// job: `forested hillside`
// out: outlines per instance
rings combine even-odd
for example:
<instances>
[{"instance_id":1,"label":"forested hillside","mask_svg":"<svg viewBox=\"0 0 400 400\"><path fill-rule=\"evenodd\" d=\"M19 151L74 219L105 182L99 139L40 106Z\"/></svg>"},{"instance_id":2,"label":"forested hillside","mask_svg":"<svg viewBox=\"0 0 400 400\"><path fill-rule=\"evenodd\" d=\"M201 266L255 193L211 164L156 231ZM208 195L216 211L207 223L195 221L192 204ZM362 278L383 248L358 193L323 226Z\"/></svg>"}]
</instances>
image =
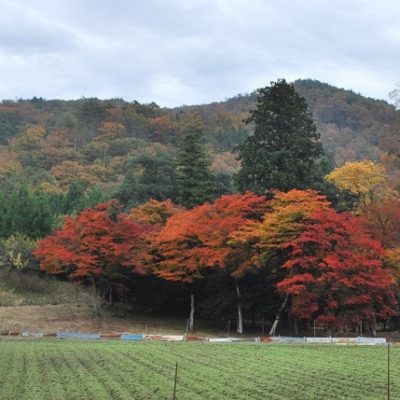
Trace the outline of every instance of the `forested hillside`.
<instances>
[{"instance_id":1,"label":"forested hillside","mask_svg":"<svg viewBox=\"0 0 400 400\"><path fill-rule=\"evenodd\" d=\"M395 111L393 106L384 101L364 97L349 90L340 89L322 82L311 80L299 80L293 83L297 92L305 98L321 136L321 140L327 154L331 156L336 166L340 166L345 162L365 159L380 160L387 152L398 151L397 142L400 135L400 113ZM224 142L229 138L235 137L235 143L241 137L229 134L236 131L227 123L228 116L234 120L234 116L246 116L249 110L254 108L256 100L256 92L249 95L241 95L220 103L215 103L190 108L198 110L202 113L204 119L208 120L210 124L220 125L220 135L213 139L217 142ZM224 117L225 124L215 120L216 115ZM219 148L225 150L230 150L229 146Z\"/></svg>"},{"instance_id":2,"label":"forested hillside","mask_svg":"<svg viewBox=\"0 0 400 400\"><path fill-rule=\"evenodd\" d=\"M15 186L41 187L48 192L58 193L65 192L73 181L79 181L89 188L100 187L108 193L117 190L128 172L138 177L148 169L166 172L171 170L171 165L184 123L181 116L186 115L186 120L197 113L202 117L198 122L205 134L214 171L229 174L237 170L238 164L230 152L252 132L252 127L243 122L255 104L256 93L248 95L241 95L223 102L197 106L180 107L175 109L160 108L155 104L128 103L120 99L102 101L92 98L73 101L47 100L36 98L30 100L2 101L0 108L0 177L2 188L8 182ZM295 81L295 89L306 99L320 133L325 150L337 167L348 161L365 159L382 160L388 152L397 151L397 138L400 133L400 118L394 107L385 102L371 99L312 80Z\"/></svg>"},{"instance_id":3,"label":"forested hillside","mask_svg":"<svg viewBox=\"0 0 400 400\"><path fill-rule=\"evenodd\" d=\"M190 330L194 323L194 296L201 312L207 317L231 318L236 303L238 316L237 331L243 332L243 313L272 320L277 309L289 307L290 313L305 321L318 317L321 322L340 326L362 320L372 322L376 316L384 320L393 315L396 306L392 266L398 264L400 236L396 223L381 225L382 220L398 221L398 154L399 113L391 105L310 80L296 82L294 86L279 81L250 95L241 95L224 102L168 109L152 104L129 103L120 99L102 100L93 98L70 101L35 99L2 102L0 108L0 267L6 271L33 272L43 271L90 285L111 303L117 301L133 303L162 312L182 313L182 299L190 294ZM333 271L337 268L352 276L365 269L365 276L352 278L366 295L344 295L351 306L336 299L326 303L328 296L337 296L317 289L319 268L329 258L325 277L345 291L352 281ZM308 292L321 302L319 312L310 308ZM310 241L314 243L314 256L308 258ZM376 297L376 310L369 306ZM338 242L330 242L333 231ZM270 331L275 332L278 316ZM351 270L357 260L358 270Z\"/></svg>"},{"instance_id":4,"label":"forested hillside","mask_svg":"<svg viewBox=\"0 0 400 400\"><path fill-rule=\"evenodd\" d=\"M398 139L400 135L400 113L395 111L394 107L385 102L366 98L351 91L342 90L323 83L307 80L295 82L295 87L299 94L306 98L310 110L313 114L314 120L321 134L321 139L326 152L333 157L336 166L340 166L346 162L367 159L378 161L382 161L387 153L398 152Z\"/></svg>"}]
</instances>

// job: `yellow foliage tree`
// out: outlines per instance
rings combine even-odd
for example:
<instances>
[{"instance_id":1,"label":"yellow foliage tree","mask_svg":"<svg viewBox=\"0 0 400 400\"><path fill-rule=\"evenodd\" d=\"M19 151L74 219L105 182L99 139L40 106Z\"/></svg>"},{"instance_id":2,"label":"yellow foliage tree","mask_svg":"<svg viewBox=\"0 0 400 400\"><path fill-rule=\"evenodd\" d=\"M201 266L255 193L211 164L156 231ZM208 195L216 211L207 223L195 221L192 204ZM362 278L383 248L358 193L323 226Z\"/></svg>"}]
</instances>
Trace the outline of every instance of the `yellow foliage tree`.
<instances>
[{"instance_id":1,"label":"yellow foliage tree","mask_svg":"<svg viewBox=\"0 0 400 400\"><path fill-rule=\"evenodd\" d=\"M6 148L1 148L0 146L0 181L9 177L13 174L19 172L22 168L22 167L19 160L18 159L16 154L7 150Z\"/></svg>"},{"instance_id":2,"label":"yellow foliage tree","mask_svg":"<svg viewBox=\"0 0 400 400\"><path fill-rule=\"evenodd\" d=\"M20 134L15 138L10 141L11 149L16 152L24 154L27 152L38 151L40 147L41 142L45 135L45 130L42 126L38 125L33 125L28 127Z\"/></svg>"},{"instance_id":3,"label":"yellow foliage tree","mask_svg":"<svg viewBox=\"0 0 400 400\"><path fill-rule=\"evenodd\" d=\"M150 200L132 209L129 215L134 220L138 222L145 223L153 225L157 225L164 226L169 218L174 215L178 214L183 213L184 209L181 207L174 204L171 200L161 201L150 199Z\"/></svg>"},{"instance_id":4,"label":"yellow foliage tree","mask_svg":"<svg viewBox=\"0 0 400 400\"><path fill-rule=\"evenodd\" d=\"M396 193L390 187L389 180L383 165L368 160L364 160L359 162L349 162L336 169L326 176L327 180L333 183L341 190L346 190L358 196L360 206L365 206L387 196L392 196Z\"/></svg>"}]
</instances>

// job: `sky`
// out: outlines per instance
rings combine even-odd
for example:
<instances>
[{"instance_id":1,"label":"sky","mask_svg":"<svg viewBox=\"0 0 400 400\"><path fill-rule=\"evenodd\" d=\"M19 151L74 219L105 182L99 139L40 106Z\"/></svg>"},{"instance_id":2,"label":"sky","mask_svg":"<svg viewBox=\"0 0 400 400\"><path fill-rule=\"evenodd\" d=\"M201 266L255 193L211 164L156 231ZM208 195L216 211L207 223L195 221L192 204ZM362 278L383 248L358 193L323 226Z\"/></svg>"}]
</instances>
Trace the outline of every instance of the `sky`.
<instances>
[{"instance_id":1,"label":"sky","mask_svg":"<svg viewBox=\"0 0 400 400\"><path fill-rule=\"evenodd\" d=\"M388 100L388 94L400 80L400 0L139 0L0 0L0 99L30 98L34 96L50 99L75 99L83 97L122 98L128 101L155 102L161 106L174 106L220 101L238 94L248 93L282 77L289 81L311 78L360 93L369 97Z\"/></svg>"}]
</instances>

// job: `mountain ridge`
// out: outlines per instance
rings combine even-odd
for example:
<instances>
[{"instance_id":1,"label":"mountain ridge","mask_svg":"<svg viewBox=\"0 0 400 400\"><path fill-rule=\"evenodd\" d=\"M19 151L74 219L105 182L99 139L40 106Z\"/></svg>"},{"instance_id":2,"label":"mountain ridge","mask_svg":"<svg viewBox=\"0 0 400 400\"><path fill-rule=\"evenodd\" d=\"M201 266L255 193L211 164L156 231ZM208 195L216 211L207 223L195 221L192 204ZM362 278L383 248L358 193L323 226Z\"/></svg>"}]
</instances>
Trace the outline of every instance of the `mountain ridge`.
<instances>
[{"instance_id":1,"label":"mountain ridge","mask_svg":"<svg viewBox=\"0 0 400 400\"><path fill-rule=\"evenodd\" d=\"M231 174L237 170L238 165L232 152L236 146L252 133L252 127L243 123L250 110L256 108L257 90L249 94L238 95L225 101L199 105L161 108L154 103L127 102L119 98L104 100L93 98L84 98L76 100L47 100L40 98L13 101L5 100L0 103L0 183L33 168L41 184L45 182L58 190L65 190L76 176L88 185L105 184L112 187L122 182L134 159L140 156L173 159L180 136L180 114L195 112L200 114L214 170ZM390 156L399 154L400 112L392 105L385 101L368 98L349 90L344 90L316 80L298 80L293 83L298 93L305 98L321 136L321 141L328 156L334 165L339 166L348 161L367 159L380 162Z\"/></svg>"}]
</instances>

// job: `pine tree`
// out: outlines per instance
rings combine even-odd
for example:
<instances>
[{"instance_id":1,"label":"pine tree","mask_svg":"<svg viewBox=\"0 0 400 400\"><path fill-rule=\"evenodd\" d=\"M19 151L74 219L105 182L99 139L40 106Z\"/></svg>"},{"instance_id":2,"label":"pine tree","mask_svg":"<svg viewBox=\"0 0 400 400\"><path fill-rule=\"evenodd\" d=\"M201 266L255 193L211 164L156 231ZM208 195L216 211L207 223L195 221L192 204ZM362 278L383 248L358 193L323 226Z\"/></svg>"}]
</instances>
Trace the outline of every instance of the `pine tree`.
<instances>
[{"instance_id":1,"label":"pine tree","mask_svg":"<svg viewBox=\"0 0 400 400\"><path fill-rule=\"evenodd\" d=\"M179 144L176 160L177 165L176 176L176 181L177 185L176 192L177 193L176 200L177 204L190 208L213 199L215 190L215 179L210 169L210 163L204 143L203 125L200 116L194 113L188 113L182 117L181 121L182 133L182 138Z\"/></svg>"},{"instance_id":2,"label":"pine tree","mask_svg":"<svg viewBox=\"0 0 400 400\"><path fill-rule=\"evenodd\" d=\"M283 80L278 80L276 83L272 82L270 87L260 89L256 109L252 111L246 123L253 123L255 128L254 135L248 137L242 145L238 146L238 157L242 163L242 167L237 176L236 180L240 190L250 190L260 194L270 189L276 189L285 191L295 188L304 188L311 187L323 177L318 176L319 168L316 161L323 153L322 146L318 141L320 136L317 131L311 115L307 110L307 105L304 98L300 97L295 91L294 87Z\"/></svg>"}]
</instances>

